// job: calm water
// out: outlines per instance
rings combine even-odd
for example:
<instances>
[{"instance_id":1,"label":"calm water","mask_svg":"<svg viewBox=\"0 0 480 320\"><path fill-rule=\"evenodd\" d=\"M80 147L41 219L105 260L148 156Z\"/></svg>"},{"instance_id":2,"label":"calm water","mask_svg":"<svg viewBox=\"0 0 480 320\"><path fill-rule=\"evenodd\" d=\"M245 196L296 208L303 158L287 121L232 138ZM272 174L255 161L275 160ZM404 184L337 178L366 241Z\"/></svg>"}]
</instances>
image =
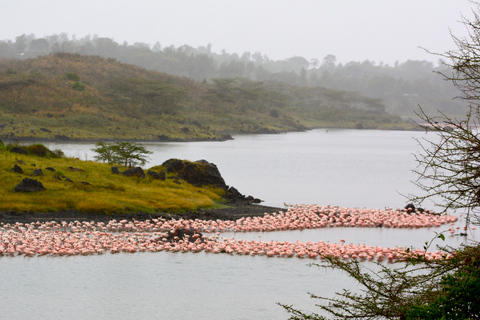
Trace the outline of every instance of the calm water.
<instances>
[{"instance_id":1,"label":"calm water","mask_svg":"<svg viewBox=\"0 0 480 320\"><path fill-rule=\"evenodd\" d=\"M109 254L99 256L49 257L1 257L0 262L2 290L0 294L0 318L11 319L191 319L285 319L289 316L276 302L292 304L305 310L317 311L307 292L329 296L353 284L343 275L306 266L314 260L224 255L163 252L159 253ZM420 192L409 182L415 177L409 172L415 165L412 153L419 149L412 137L422 138L425 134L418 132L332 130L314 130L309 132L272 135L235 136L235 140L222 142L168 143L149 143L144 145L154 153L147 167L157 165L171 158L194 160L205 159L216 164L228 184L236 187L240 192L263 199L265 205L284 207L284 203L328 204L353 207L385 208L405 206L406 200L401 194ZM395 247L395 245L420 247L437 232L443 231L449 227L409 230L340 228L264 233L228 233L223 236L241 239L292 241L324 241L337 242L343 237L347 242ZM93 159L92 144L47 144L51 148L63 149L67 155L89 160ZM459 245L464 238L447 236L447 244ZM470 238L479 240L474 233Z\"/></svg>"}]
</instances>

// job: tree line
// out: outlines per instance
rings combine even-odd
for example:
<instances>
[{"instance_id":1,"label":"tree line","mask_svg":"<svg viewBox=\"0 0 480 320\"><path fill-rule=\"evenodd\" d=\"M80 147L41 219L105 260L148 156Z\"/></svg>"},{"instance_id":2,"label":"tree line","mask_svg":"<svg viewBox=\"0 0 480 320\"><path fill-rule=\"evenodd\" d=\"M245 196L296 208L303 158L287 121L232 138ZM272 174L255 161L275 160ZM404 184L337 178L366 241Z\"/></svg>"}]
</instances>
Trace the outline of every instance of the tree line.
<instances>
[{"instance_id":1,"label":"tree line","mask_svg":"<svg viewBox=\"0 0 480 320\"><path fill-rule=\"evenodd\" d=\"M23 35L11 40L0 41L0 57L20 59L26 59L57 52L77 53L83 55L95 55L116 59L121 62L132 64L148 69L188 78L198 82L219 78L242 78L254 81L274 80L297 86L318 87L357 92L362 95L383 100L388 112L404 116L413 116L418 104L422 105L426 112L434 113L438 110L451 115L465 114L466 105L463 101L451 99L459 95L459 91L450 83L444 81L437 73L448 73L449 69L440 63L437 67L432 62L410 60L402 63L396 62L393 66L368 60L361 62L354 61L343 64L337 63L335 55L328 55L321 59L307 59L297 56L282 60L272 60L266 54L246 52L240 55L236 53L228 53L224 50L220 53L213 52L211 44L195 48L188 45L163 47L159 42L153 45L138 42L131 44L126 42L118 43L108 37L88 36L79 39L62 34L36 38L34 34Z\"/></svg>"}]
</instances>

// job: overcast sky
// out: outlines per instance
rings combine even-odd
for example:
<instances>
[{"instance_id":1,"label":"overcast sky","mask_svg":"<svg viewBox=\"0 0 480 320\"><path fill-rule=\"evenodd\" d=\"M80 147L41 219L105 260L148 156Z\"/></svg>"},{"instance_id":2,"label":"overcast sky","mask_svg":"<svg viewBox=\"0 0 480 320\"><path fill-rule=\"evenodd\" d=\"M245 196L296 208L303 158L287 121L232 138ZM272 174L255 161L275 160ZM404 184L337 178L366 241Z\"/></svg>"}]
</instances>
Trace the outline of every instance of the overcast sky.
<instances>
[{"instance_id":1,"label":"overcast sky","mask_svg":"<svg viewBox=\"0 0 480 320\"><path fill-rule=\"evenodd\" d=\"M185 44L195 47L212 44L212 51L221 52L224 48L228 53L260 52L276 60L297 56L322 59L329 54L335 55L338 62L361 61L368 60L392 64L396 61L403 62L409 59L437 61L437 57L428 54L418 47L424 47L432 51L441 52L455 48L449 32L459 36L466 36L466 30L460 22L462 16L471 17L471 3L467 0L234 0L86 0L78 1L56 0L0 0L0 40L14 40L18 35L34 33L37 38L55 34L65 33L78 39L88 35L111 38L120 43L144 42L152 45L159 42L163 47L173 45L177 47Z\"/></svg>"}]
</instances>

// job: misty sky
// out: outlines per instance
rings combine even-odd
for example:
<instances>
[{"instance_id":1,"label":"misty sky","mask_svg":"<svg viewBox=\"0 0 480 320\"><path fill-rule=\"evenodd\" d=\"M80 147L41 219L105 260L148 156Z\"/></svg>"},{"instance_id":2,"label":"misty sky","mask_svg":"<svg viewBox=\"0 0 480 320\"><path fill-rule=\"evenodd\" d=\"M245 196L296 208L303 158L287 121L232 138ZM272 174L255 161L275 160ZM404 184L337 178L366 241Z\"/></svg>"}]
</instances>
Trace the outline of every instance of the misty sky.
<instances>
[{"instance_id":1,"label":"misty sky","mask_svg":"<svg viewBox=\"0 0 480 320\"><path fill-rule=\"evenodd\" d=\"M424 47L435 52L442 52L455 48L450 36L450 29L456 36L466 36L467 32L460 22L462 16L471 17L471 3L467 0L268 0L113 0L87 0L77 1L55 0L0 0L0 40L14 40L18 35L34 33L37 38L55 34L65 33L78 39L88 35L113 38L116 42L132 44L139 41L153 45L158 41L163 47L173 45L177 47L185 44L195 47L212 44L212 51L221 52L224 48L228 53L260 52L276 60L297 56L321 59L329 54L335 55L338 62L361 61L367 60L392 64L396 61L403 62L409 59L437 61L438 57L430 55L418 47Z\"/></svg>"}]
</instances>

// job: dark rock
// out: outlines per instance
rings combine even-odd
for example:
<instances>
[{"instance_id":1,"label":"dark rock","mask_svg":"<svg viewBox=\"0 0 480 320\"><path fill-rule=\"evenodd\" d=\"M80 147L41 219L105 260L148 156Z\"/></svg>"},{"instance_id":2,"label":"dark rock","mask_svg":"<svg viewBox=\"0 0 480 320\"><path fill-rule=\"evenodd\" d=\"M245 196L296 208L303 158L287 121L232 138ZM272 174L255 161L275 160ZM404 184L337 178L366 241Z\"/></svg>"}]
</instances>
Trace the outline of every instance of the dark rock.
<instances>
[{"instance_id":1,"label":"dark rock","mask_svg":"<svg viewBox=\"0 0 480 320\"><path fill-rule=\"evenodd\" d=\"M174 229L174 233L167 233L167 235L154 238L154 241L162 241L166 242L175 243L181 240L190 242L194 242L199 238L202 242L203 240L203 235L200 233L198 233L192 229L188 228L189 229L183 228L177 228L179 229Z\"/></svg>"},{"instance_id":2,"label":"dark rock","mask_svg":"<svg viewBox=\"0 0 480 320\"><path fill-rule=\"evenodd\" d=\"M75 172L83 172L84 170L79 168L71 167L66 168L70 171Z\"/></svg>"},{"instance_id":3,"label":"dark rock","mask_svg":"<svg viewBox=\"0 0 480 320\"><path fill-rule=\"evenodd\" d=\"M176 173L179 178L197 186L208 185L212 185L226 190L227 186L218 169L215 164L210 163L206 160L202 160L195 162L185 160L171 159L161 164L166 167L167 173Z\"/></svg>"},{"instance_id":4,"label":"dark rock","mask_svg":"<svg viewBox=\"0 0 480 320\"><path fill-rule=\"evenodd\" d=\"M92 185L89 183L84 181L80 181L79 183L85 185Z\"/></svg>"},{"instance_id":5,"label":"dark rock","mask_svg":"<svg viewBox=\"0 0 480 320\"><path fill-rule=\"evenodd\" d=\"M15 146L10 149L11 154L12 153L16 153L20 154L27 155L28 153L25 147L17 146Z\"/></svg>"},{"instance_id":6,"label":"dark rock","mask_svg":"<svg viewBox=\"0 0 480 320\"><path fill-rule=\"evenodd\" d=\"M33 171L33 175L36 176L42 176L43 174L43 173L42 169L36 169Z\"/></svg>"},{"instance_id":7,"label":"dark rock","mask_svg":"<svg viewBox=\"0 0 480 320\"><path fill-rule=\"evenodd\" d=\"M14 190L16 192L36 192L44 190L46 190L42 183L34 179L26 178L24 178L21 183L17 185Z\"/></svg>"},{"instance_id":8,"label":"dark rock","mask_svg":"<svg viewBox=\"0 0 480 320\"><path fill-rule=\"evenodd\" d=\"M114 174L119 174L120 172L117 166L112 166L111 168L111 172Z\"/></svg>"},{"instance_id":9,"label":"dark rock","mask_svg":"<svg viewBox=\"0 0 480 320\"><path fill-rule=\"evenodd\" d=\"M408 212L412 212L415 211L416 208L415 207L411 202L410 204L408 204L404 207Z\"/></svg>"},{"instance_id":10,"label":"dark rock","mask_svg":"<svg viewBox=\"0 0 480 320\"><path fill-rule=\"evenodd\" d=\"M38 129L44 132L51 133L51 131L49 129L43 128Z\"/></svg>"},{"instance_id":11,"label":"dark rock","mask_svg":"<svg viewBox=\"0 0 480 320\"><path fill-rule=\"evenodd\" d=\"M65 181L69 182L73 182L70 178L66 178Z\"/></svg>"},{"instance_id":12,"label":"dark rock","mask_svg":"<svg viewBox=\"0 0 480 320\"><path fill-rule=\"evenodd\" d=\"M226 199L231 200L239 200L244 198L244 197L237 189L233 187L229 187L224 196Z\"/></svg>"},{"instance_id":13,"label":"dark rock","mask_svg":"<svg viewBox=\"0 0 480 320\"><path fill-rule=\"evenodd\" d=\"M122 175L129 176L145 178L145 174L142 168L140 167L136 167L127 170L121 173Z\"/></svg>"},{"instance_id":14,"label":"dark rock","mask_svg":"<svg viewBox=\"0 0 480 320\"><path fill-rule=\"evenodd\" d=\"M51 171L51 172L55 172L56 170L52 167L47 167L44 169Z\"/></svg>"},{"instance_id":15,"label":"dark rock","mask_svg":"<svg viewBox=\"0 0 480 320\"><path fill-rule=\"evenodd\" d=\"M16 173L21 173L22 175L23 171L22 168L16 164L15 164L13 168L10 170Z\"/></svg>"},{"instance_id":16,"label":"dark rock","mask_svg":"<svg viewBox=\"0 0 480 320\"><path fill-rule=\"evenodd\" d=\"M251 204L256 203L260 203L263 201L261 200L252 196L245 196L240 193L237 189L233 187L229 187L226 191L224 196L223 197L228 200L229 203L236 203L234 204L242 203L246 203Z\"/></svg>"},{"instance_id":17,"label":"dark rock","mask_svg":"<svg viewBox=\"0 0 480 320\"><path fill-rule=\"evenodd\" d=\"M147 171L147 175L148 175L154 179L160 179L160 174L154 171L150 170Z\"/></svg>"}]
</instances>

